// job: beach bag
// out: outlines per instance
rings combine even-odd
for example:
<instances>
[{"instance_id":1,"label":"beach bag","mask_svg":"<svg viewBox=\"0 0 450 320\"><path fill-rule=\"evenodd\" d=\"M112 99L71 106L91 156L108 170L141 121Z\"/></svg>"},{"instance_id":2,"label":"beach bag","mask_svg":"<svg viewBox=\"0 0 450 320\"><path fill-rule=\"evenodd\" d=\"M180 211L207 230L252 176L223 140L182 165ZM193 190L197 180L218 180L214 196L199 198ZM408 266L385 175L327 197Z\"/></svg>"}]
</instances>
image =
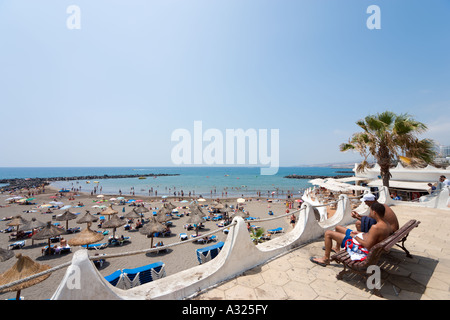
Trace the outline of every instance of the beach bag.
<instances>
[{"instance_id":1,"label":"beach bag","mask_svg":"<svg viewBox=\"0 0 450 320\"><path fill-rule=\"evenodd\" d=\"M346 240L345 244L344 246L352 261L356 261L356 260L360 261L364 261L367 257L369 251L365 248L353 238Z\"/></svg>"}]
</instances>

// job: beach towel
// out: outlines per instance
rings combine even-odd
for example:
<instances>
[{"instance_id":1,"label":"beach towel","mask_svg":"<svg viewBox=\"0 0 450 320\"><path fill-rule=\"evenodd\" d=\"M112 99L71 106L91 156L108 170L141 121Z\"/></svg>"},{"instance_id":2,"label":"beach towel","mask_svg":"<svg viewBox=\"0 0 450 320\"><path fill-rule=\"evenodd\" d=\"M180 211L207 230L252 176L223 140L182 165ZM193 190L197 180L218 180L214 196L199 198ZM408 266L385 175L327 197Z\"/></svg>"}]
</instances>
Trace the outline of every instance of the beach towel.
<instances>
[{"instance_id":1,"label":"beach towel","mask_svg":"<svg viewBox=\"0 0 450 320\"><path fill-rule=\"evenodd\" d=\"M361 231L365 233L367 233L372 225L376 224L376 220L368 216L362 216L361 219Z\"/></svg>"},{"instance_id":2,"label":"beach towel","mask_svg":"<svg viewBox=\"0 0 450 320\"><path fill-rule=\"evenodd\" d=\"M346 232L345 236L341 244L341 248L344 248L345 247L345 243L348 242L346 241L352 239L352 236L349 234L353 231L351 229L347 229Z\"/></svg>"},{"instance_id":3,"label":"beach towel","mask_svg":"<svg viewBox=\"0 0 450 320\"><path fill-rule=\"evenodd\" d=\"M364 261L367 257L369 251L360 244L356 239L356 237L358 237L362 238L362 233L359 233L353 238L346 240L345 244L345 248L350 257L351 260L354 261L358 260L359 261Z\"/></svg>"}]
</instances>

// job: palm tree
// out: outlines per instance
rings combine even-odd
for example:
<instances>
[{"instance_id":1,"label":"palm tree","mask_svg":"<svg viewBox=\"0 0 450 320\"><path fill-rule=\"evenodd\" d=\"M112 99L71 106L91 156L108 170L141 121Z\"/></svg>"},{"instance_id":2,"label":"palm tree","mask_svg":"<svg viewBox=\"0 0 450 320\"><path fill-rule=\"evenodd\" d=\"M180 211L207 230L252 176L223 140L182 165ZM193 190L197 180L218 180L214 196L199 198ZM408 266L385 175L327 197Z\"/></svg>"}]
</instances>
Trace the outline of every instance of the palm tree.
<instances>
[{"instance_id":1,"label":"palm tree","mask_svg":"<svg viewBox=\"0 0 450 320\"><path fill-rule=\"evenodd\" d=\"M258 244L256 243L261 242L261 238L264 234L264 232L265 232L263 228L260 228L255 230L254 228L250 228L249 230L250 232L250 236L254 244Z\"/></svg>"},{"instance_id":2,"label":"palm tree","mask_svg":"<svg viewBox=\"0 0 450 320\"><path fill-rule=\"evenodd\" d=\"M358 152L363 156L364 160L358 165L357 170L361 172L370 165L367 160L369 155L373 155L380 167L380 173L383 180L383 185L389 187L390 171L391 162L401 160L413 166L423 165L433 162L435 155L433 148L434 142L429 139L418 140L417 135L426 131L428 126L413 119L409 114L402 114L398 115L390 111L386 111L380 114L366 116L364 120L357 121L356 124L363 129L363 131L352 135L348 142L340 145L340 151L354 150Z\"/></svg>"}]
</instances>

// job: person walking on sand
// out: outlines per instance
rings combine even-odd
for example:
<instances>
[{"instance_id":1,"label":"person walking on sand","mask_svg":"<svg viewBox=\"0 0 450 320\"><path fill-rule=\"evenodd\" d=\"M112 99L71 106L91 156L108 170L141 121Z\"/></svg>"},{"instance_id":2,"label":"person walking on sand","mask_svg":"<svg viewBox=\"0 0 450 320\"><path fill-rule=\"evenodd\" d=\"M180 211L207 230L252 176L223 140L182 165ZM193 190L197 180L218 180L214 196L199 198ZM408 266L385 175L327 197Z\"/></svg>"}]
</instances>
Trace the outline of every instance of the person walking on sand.
<instances>
[{"instance_id":1,"label":"person walking on sand","mask_svg":"<svg viewBox=\"0 0 450 320\"><path fill-rule=\"evenodd\" d=\"M296 218L294 213L292 213L292 215L290 217L290 223L293 229L295 226Z\"/></svg>"}]
</instances>

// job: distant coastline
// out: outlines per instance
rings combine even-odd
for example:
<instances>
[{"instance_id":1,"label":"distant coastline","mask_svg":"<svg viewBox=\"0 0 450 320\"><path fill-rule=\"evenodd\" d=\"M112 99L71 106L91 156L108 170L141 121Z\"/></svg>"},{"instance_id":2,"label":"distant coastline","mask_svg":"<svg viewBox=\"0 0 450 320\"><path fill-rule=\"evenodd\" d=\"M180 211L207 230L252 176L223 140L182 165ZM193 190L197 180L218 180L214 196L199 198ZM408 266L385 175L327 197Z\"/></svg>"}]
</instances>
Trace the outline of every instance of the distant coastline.
<instances>
[{"instance_id":1,"label":"distant coastline","mask_svg":"<svg viewBox=\"0 0 450 320\"><path fill-rule=\"evenodd\" d=\"M149 174L133 174L111 175L94 175L78 176L66 177L32 178L20 178L0 179L0 184L8 184L7 186L1 187L4 191L8 191L16 189L31 188L50 185L50 182L59 181L87 180L115 179L130 178L150 177L169 176L178 176L181 174L154 173Z\"/></svg>"}]
</instances>

